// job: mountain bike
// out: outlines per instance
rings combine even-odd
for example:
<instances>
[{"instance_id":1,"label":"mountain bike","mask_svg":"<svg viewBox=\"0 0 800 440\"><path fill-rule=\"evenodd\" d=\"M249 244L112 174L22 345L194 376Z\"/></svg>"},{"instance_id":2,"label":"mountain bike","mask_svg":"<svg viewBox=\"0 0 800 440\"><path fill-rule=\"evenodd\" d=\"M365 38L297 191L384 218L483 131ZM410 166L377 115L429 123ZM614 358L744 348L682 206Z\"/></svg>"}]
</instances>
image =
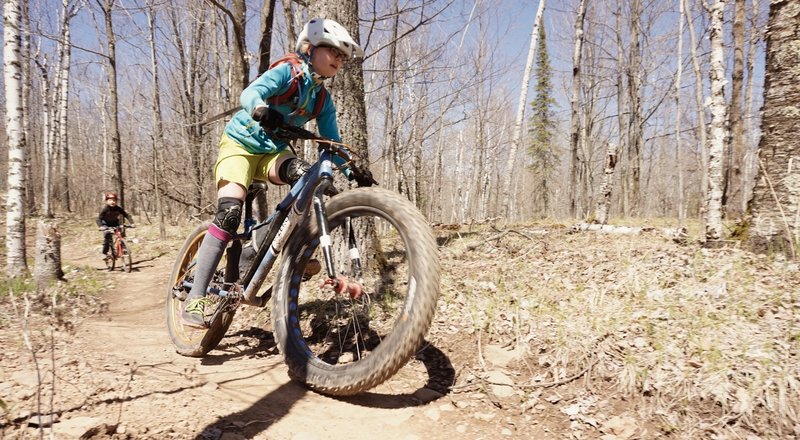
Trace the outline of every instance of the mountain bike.
<instances>
[{"instance_id":1,"label":"mountain bike","mask_svg":"<svg viewBox=\"0 0 800 440\"><path fill-rule=\"evenodd\" d=\"M166 316L168 331L178 353L201 358L218 345L231 325L236 310L242 305L265 307L271 298L271 321L274 337L288 367L290 377L322 393L333 395L354 395L378 385L396 373L419 348L431 324L439 292L440 268L434 236L424 217L408 199L396 193L372 186L371 174L358 166L346 146L300 128L285 126L275 133L286 140L308 139L317 142L319 157L265 220L258 222L253 219L252 196L265 185L253 185L248 190L242 231L231 241L207 288L207 297L212 298L205 310L207 328L199 329L182 325L180 315L194 278L195 256L208 229L208 223L198 226L186 239L174 264L167 291ZM361 187L339 191L333 183L334 155L342 158ZM271 284L265 283L274 263L279 263Z\"/></svg>"},{"instance_id":2,"label":"mountain bike","mask_svg":"<svg viewBox=\"0 0 800 440\"><path fill-rule=\"evenodd\" d=\"M127 244L125 238L125 228L136 228L132 225L123 225L119 226L109 227L107 226L103 228L104 233L109 232L113 233L112 243L108 253L106 254L105 261L107 269L110 271L115 270L117 258L121 261L122 269L126 272L131 272L132 268L132 257L130 249Z\"/></svg>"}]
</instances>

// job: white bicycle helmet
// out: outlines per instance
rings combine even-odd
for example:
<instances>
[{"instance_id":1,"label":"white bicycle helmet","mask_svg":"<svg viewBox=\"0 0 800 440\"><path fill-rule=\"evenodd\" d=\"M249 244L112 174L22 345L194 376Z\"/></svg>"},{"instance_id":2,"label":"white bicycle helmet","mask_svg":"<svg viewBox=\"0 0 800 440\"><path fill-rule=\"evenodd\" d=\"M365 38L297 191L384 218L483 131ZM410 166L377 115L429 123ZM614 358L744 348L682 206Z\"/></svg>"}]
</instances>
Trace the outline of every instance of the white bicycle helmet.
<instances>
[{"instance_id":1,"label":"white bicycle helmet","mask_svg":"<svg viewBox=\"0 0 800 440\"><path fill-rule=\"evenodd\" d=\"M299 53L303 43L307 41L314 46L322 45L335 47L343 52L349 57L364 57L364 50L355 42L345 28L337 22L333 20L327 19L314 18L306 24L298 37L296 49Z\"/></svg>"}]
</instances>

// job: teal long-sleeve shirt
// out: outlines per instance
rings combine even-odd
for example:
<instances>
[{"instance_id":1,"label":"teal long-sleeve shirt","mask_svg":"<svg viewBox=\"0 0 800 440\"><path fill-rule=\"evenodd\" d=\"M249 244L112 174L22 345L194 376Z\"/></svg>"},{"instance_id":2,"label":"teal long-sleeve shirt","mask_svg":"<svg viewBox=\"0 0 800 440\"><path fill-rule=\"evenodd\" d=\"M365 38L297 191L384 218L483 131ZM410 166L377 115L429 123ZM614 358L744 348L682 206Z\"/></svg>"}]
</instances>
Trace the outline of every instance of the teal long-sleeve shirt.
<instances>
[{"instance_id":1,"label":"teal long-sleeve shirt","mask_svg":"<svg viewBox=\"0 0 800 440\"><path fill-rule=\"evenodd\" d=\"M272 154L283 150L288 147L284 141L271 138L251 116L254 109L259 106L269 105L267 99L286 93L294 80L291 63L286 62L266 71L249 85L241 94L240 98L242 109L234 115L225 128L225 134L243 146L248 152L258 154ZM287 123L299 127L306 123L313 111L322 86L314 81L306 63L300 63L304 73L298 80L298 92L294 99L298 100L294 105L291 100L284 104L269 106L282 114ZM336 110L329 94L326 94L322 110L316 120L320 136L340 142L341 140L336 119Z\"/></svg>"}]
</instances>

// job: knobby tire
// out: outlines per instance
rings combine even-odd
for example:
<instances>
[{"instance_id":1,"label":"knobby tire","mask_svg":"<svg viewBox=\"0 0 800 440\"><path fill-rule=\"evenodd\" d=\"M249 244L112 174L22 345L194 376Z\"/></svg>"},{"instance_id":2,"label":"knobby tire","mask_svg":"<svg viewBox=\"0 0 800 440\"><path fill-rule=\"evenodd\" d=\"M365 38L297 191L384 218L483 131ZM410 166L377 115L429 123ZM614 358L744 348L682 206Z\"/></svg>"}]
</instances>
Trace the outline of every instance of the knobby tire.
<instances>
[{"instance_id":1,"label":"knobby tire","mask_svg":"<svg viewBox=\"0 0 800 440\"><path fill-rule=\"evenodd\" d=\"M366 222L382 233L370 253L361 255L364 293L358 299L352 299L346 292L342 294L325 293L319 288L321 279L326 278L325 269L315 278L302 283L305 266L312 257L322 261L317 224L312 219L298 227L286 249L277 273L273 299L272 321L275 338L288 366L291 377L324 394L344 396L363 392L387 380L404 365L421 345L432 321L439 292L440 269L435 239L425 219L407 199L393 192L374 187L355 189L341 193L326 202L326 211L334 244L340 241L347 242L347 232ZM349 265L346 250L337 253L336 266L340 273Z\"/></svg>"},{"instance_id":2,"label":"knobby tire","mask_svg":"<svg viewBox=\"0 0 800 440\"><path fill-rule=\"evenodd\" d=\"M192 357L202 357L218 345L231 325L235 312L234 307L228 307L228 300L215 295L209 294L214 301L205 309L208 320L218 306L224 308L207 329L199 329L183 325L180 316L185 302L177 296L181 294L180 284L185 280L192 281L194 277L194 262L196 254L207 232L210 223L204 223L191 232L184 242L175 261L166 292L166 318L169 335L179 354ZM223 257L211 282L221 284L225 277L226 257Z\"/></svg>"}]
</instances>

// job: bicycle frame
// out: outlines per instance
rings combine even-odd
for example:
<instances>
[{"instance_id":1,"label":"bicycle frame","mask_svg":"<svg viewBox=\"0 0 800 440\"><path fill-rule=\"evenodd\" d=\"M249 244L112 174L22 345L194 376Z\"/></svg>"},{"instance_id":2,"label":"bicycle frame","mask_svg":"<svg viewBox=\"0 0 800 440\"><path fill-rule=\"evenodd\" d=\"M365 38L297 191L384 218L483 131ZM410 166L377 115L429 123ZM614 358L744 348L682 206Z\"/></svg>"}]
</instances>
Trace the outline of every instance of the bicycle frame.
<instances>
[{"instance_id":1,"label":"bicycle frame","mask_svg":"<svg viewBox=\"0 0 800 440\"><path fill-rule=\"evenodd\" d=\"M269 225L269 230L251 263L241 280L241 284L233 283L231 290L219 289L209 286L206 293L240 299L246 304L263 307L269 298L266 294L261 297L257 296L259 290L284 247L292 235L297 225L306 220L309 207L313 204L316 220L324 237L328 230L322 199L323 193L333 188L333 157L335 153L328 147L320 145L320 157L292 188L266 220L251 226L246 224L244 232L233 237L233 240L241 242L251 238L253 230ZM336 274L329 240L320 240L325 258L328 277L336 283ZM192 283L183 281L184 288L191 289Z\"/></svg>"}]
</instances>

